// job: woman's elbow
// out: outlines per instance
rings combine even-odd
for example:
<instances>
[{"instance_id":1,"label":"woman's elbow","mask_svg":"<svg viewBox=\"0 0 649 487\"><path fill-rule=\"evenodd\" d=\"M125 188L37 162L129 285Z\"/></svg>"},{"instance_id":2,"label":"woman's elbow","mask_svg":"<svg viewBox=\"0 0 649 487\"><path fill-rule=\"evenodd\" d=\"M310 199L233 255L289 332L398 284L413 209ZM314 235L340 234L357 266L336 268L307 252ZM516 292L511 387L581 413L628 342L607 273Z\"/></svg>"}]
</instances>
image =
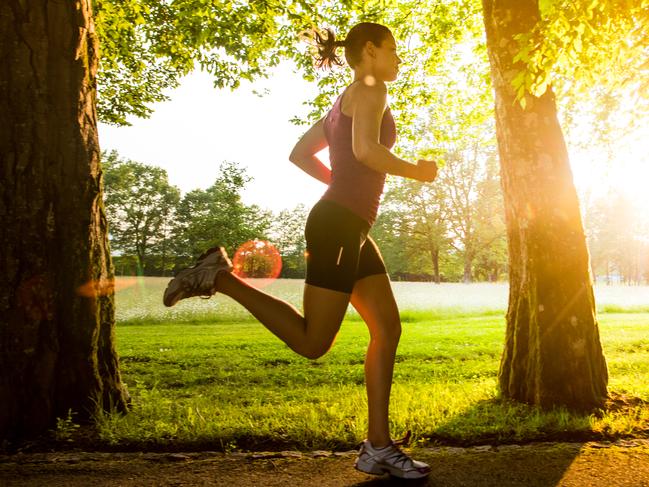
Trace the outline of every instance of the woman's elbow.
<instances>
[{"instance_id":1,"label":"woman's elbow","mask_svg":"<svg viewBox=\"0 0 649 487\"><path fill-rule=\"evenodd\" d=\"M294 164L298 164L297 163L300 159L301 158L299 152L294 148L289 155L288 159L290 159L288 160Z\"/></svg>"}]
</instances>

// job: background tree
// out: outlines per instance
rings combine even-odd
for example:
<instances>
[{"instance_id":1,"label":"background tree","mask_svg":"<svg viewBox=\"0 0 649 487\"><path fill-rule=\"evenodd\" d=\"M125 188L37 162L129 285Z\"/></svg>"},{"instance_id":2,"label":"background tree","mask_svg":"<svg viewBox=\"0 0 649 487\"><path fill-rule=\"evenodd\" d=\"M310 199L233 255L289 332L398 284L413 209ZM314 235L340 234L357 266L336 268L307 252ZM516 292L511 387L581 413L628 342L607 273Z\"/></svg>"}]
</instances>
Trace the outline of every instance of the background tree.
<instances>
[{"instance_id":1,"label":"background tree","mask_svg":"<svg viewBox=\"0 0 649 487\"><path fill-rule=\"evenodd\" d=\"M478 195L475 206L474 215L474 228L477 242L475 246L476 250L475 261L473 268L473 278L494 282L499 281L507 272L508 264L506 230L502 192L498 174L499 170L495 158L490 157L486 162L484 177L478 184L477 191Z\"/></svg>"},{"instance_id":2,"label":"background tree","mask_svg":"<svg viewBox=\"0 0 649 487\"><path fill-rule=\"evenodd\" d=\"M440 255L448 268L456 266L458 258L462 260L461 278L467 282L472 280L474 263L479 256L487 259L488 249L504 232L503 224L497 225L498 217L502 215L502 206L495 168L495 132L493 118L493 97L485 87L488 82L488 69L481 38L475 28L468 27L461 41L447 49L442 62L436 68L436 76L429 76L428 83L430 104L423 110L415 111L410 132L412 136L400 145L400 152L410 159L425 157L438 159L443 166L435 183L423 185L415 182L400 180L389 189L384 200L384 209L395 207L409 235L403 247L411 249L408 256L418 252L429 254L435 281L440 281ZM457 272L453 271L445 277L454 279ZM468 25L480 19L474 15ZM487 207L491 213L485 213Z\"/></svg>"},{"instance_id":3,"label":"background tree","mask_svg":"<svg viewBox=\"0 0 649 487\"><path fill-rule=\"evenodd\" d=\"M276 245L282 258L282 271L280 277L285 278L293 278L304 279L306 274L306 262L305 258L306 244L304 230L309 211L305 205L301 204L290 210L283 210L273 217L269 234L270 234L272 242Z\"/></svg>"},{"instance_id":4,"label":"background tree","mask_svg":"<svg viewBox=\"0 0 649 487\"><path fill-rule=\"evenodd\" d=\"M162 251L162 266L164 270L169 240L169 229L174 218L174 211L180 199L180 189L169 184L166 171L161 168L127 160L120 160L117 152L113 151L103 157L104 172L105 202L111 240L113 250L123 254L136 256L138 274L143 274L152 250Z\"/></svg>"},{"instance_id":5,"label":"background tree","mask_svg":"<svg viewBox=\"0 0 649 487\"><path fill-rule=\"evenodd\" d=\"M577 409L601 408L606 400L608 375L599 337L589 264L589 257L577 199L561 129L557 120L554 94L550 86L538 96L521 93L526 103L518 103L513 82L517 73L526 72L518 54L520 48L515 39L532 31L540 17L537 0L483 0L484 18L492 77L496 98L496 124L507 225L510 268L510 289L505 346L499 376L502 396L547 407L561 405Z\"/></svg>"},{"instance_id":6,"label":"background tree","mask_svg":"<svg viewBox=\"0 0 649 487\"><path fill-rule=\"evenodd\" d=\"M243 242L255 239L266 239L270 224L271 213L254 205L249 206L242 203L241 193L249 179L244 170L232 162L224 162L220 167L219 175L213 185L205 190L193 190L184 195L177 208L176 228L174 230L173 247L177 260L176 267L185 267L192 264L199 255L209 248L218 245L224 246L231 256Z\"/></svg>"},{"instance_id":7,"label":"background tree","mask_svg":"<svg viewBox=\"0 0 649 487\"><path fill-rule=\"evenodd\" d=\"M591 252L593 273L605 283L609 284L621 282L629 284L640 284L646 277L647 270L645 257L648 248L649 236L649 222L641 210L634 206L627 196L620 192L612 191L596 199L587 209L585 218L588 230L588 241Z\"/></svg>"},{"instance_id":8,"label":"background tree","mask_svg":"<svg viewBox=\"0 0 649 487\"><path fill-rule=\"evenodd\" d=\"M0 164L3 169L0 187L0 243L3 250L0 294L0 437L6 439L21 438L42 432L53 425L57 417L66 417L71 410L77 419L89 419L102 408L126 409L126 394L121 382L114 342L114 305L111 287L113 278L102 199L100 157L96 128L95 85L98 47L89 0L63 2L6 0L0 3L0 58Z\"/></svg>"},{"instance_id":9,"label":"background tree","mask_svg":"<svg viewBox=\"0 0 649 487\"><path fill-rule=\"evenodd\" d=\"M417 181L399 180L391 180L382 204L382 210L371 233L379 244L389 272L397 279L412 280L419 280L431 278L434 282L441 283L440 263L449 247L447 221L447 212L445 194L439 185L423 184Z\"/></svg>"}]
</instances>

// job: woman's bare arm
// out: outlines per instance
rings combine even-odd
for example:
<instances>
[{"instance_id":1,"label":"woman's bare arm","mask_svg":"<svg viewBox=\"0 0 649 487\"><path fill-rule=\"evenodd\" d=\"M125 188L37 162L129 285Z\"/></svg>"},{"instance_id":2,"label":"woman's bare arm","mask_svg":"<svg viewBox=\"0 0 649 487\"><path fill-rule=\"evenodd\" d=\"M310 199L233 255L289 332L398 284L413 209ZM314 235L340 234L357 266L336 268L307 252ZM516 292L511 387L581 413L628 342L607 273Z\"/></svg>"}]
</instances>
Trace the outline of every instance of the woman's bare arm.
<instances>
[{"instance_id":1,"label":"woman's bare arm","mask_svg":"<svg viewBox=\"0 0 649 487\"><path fill-rule=\"evenodd\" d=\"M421 160L415 165L397 157L386 147L380 143L380 129L387 98L387 91L384 84L379 83L375 86L359 85L355 94L356 101L353 105L352 148L355 156L358 160L376 171L406 177L423 181L433 181L437 172L436 164L432 161Z\"/></svg>"},{"instance_id":2,"label":"woman's bare arm","mask_svg":"<svg viewBox=\"0 0 649 487\"><path fill-rule=\"evenodd\" d=\"M331 170L314 155L328 145L324 132L324 118L317 122L302 136L293 149L288 159L305 172L316 179L328 185L331 179Z\"/></svg>"}]
</instances>

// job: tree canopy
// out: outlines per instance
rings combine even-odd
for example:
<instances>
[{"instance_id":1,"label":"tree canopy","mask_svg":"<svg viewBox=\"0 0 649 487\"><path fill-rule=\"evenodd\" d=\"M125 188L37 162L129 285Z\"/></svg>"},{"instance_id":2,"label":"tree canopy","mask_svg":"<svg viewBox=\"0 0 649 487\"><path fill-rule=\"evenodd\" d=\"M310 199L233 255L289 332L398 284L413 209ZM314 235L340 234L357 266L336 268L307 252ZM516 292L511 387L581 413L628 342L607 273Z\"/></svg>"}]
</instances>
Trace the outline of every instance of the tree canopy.
<instances>
[{"instance_id":1,"label":"tree canopy","mask_svg":"<svg viewBox=\"0 0 649 487\"><path fill-rule=\"evenodd\" d=\"M316 27L332 26L343 35L358 21L380 21L392 26L397 39L408 45L404 72L397 93L408 94L409 104L415 97L422 105L428 98L428 91L422 85L423 76L431 75L443 58L445 50L464 35L468 28L479 29L479 2L472 0L453 0L427 3L411 0L397 3L345 1L310 2L305 0L240 2L230 0L217 2L210 0L176 0L169 2L150 0L95 0L94 5L97 28L101 47L98 110L101 120L115 124L127 124L128 115L146 117L151 115L151 103L167 99L168 89L177 86L181 77L198 68L213 74L215 86L236 88L242 80L251 80L268 74L268 70L284 59L291 59L307 79L317 80L322 91L315 99L307 101L314 107L312 117L318 116L344 81L341 71L317 73L306 45L298 42L301 33Z\"/></svg>"},{"instance_id":2,"label":"tree canopy","mask_svg":"<svg viewBox=\"0 0 649 487\"><path fill-rule=\"evenodd\" d=\"M649 0L539 0L541 19L532 32L518 36L523 47L516 58L525 63L527 69L517 81L520 86L539 96L544 92L549 83L562 94L572 92L583 96L594 89L599 93L610 91L627 91L640 96L646 110L649 90Z\"/></svg>"}]
</instances>

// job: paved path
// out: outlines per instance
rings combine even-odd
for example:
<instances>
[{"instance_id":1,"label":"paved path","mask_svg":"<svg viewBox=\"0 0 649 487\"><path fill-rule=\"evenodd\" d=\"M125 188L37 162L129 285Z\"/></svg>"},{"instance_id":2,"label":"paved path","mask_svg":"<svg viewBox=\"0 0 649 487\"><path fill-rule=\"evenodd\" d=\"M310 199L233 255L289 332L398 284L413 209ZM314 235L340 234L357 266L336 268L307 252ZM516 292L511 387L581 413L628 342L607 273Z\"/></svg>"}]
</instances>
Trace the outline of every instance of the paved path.
<instances>
[{"instance_id":1,"label":"paved path","mask_svg":"<svg viewBox=\"0 0 649 487\"><path fill-rule=\"evenodd\" d=\"M521 446L513 445L495 447L487 446L468 448L439 447L415 450L415 457L432 464L433 474L425 481L398 481L387 476L376 477L363 474L352 469L355 452L322 452L240 453L224 454L212 452L188 453L107 453L73 452L20 454L0 457L0 486L44 486L48 487L105 486L247 486L263 487L284 486L377 486L392 485L492 487L524 486L528 487L649 486L649 440L631 440L612 443L540 443Z\"/></svg>"}]
</instances>

